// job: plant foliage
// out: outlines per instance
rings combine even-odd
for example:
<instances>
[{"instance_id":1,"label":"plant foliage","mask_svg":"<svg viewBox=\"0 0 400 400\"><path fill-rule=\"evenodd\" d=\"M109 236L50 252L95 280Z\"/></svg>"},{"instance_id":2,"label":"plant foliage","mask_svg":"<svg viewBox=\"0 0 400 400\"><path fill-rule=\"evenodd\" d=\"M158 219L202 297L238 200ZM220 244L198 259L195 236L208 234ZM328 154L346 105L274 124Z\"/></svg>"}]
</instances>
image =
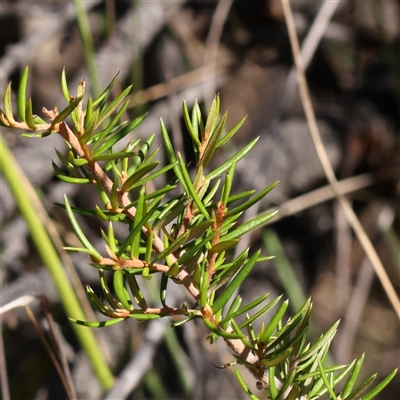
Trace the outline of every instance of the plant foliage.
<instances>
[{"instance_id":1,"label":"plant foliage","mask_svg":"<svg viewBox=\"0 0 400 400\"><path fill-rule=\"evenodd\" d=\"M391 381L396 370L371 390L375 375L357 386L356 382L363 364L364 356L347 365L328 366L325 361L337 329L337 322L313 344L308 342L307 335L312 309L312 302L308 299L296 314L287 319L288 300L281 302L281 298L271 299L265 294L246 305L242 305L242 298L235 293L256 264L267 259L260 250L253 252L247 249L234 258L231 251L243 235L261 226L274 217L275 212L269 212L242 224L240 218L243 212L266 196L276 186L276 182L260 192L231 193L236 164L247 155L257 143L257 138L219 166L209 171L210 163L217 149L225 145L239 129L245 119L240 120L230 131L226 131L227 112L220 117L220 100L216 95L207 116L203 116L199 105L195 103L190 111L184 100L183 115L196 159L195 165L189 170L181 155L175 151L165 124L161 118L161 132L167 163L161 168L157 159L159 149L152 150L154 134L144 141L127 139L125 145L120 146L146 116L141 116L131 121L120 121L128 106L129 87L113 100L108 99L117 76L97 99L85 98L85 83L81 80L74 95L70 94L64 70L61 79L61 89L68 103L65 108L43 109L44 119L32 114L32 102L26 95L28 72L27 67L22 76L17 95L18 122L14 117L10 83L4 93L4 111L0 109L0 123L5 127L23 130L28 137L43 137L53 134L61 134L67 145L66 153L56 150L58 162L53 162L54 173L60 180L73 184L91 184L98 192L102 203L90 210L72 207L66 196L64 205L73 229L83 247L66 247L69 251L86 253L90 259L90 265L97 269L102 290L100 296L87 286L87 297L95 309L106 317L101 323L71 319L78 324L90 327L109 326L131 318L143 321L172 316L181 317L175 326L196 318L202 319L209 332L210 343L222 338L233 352L233 364L240 364L249 370L256 380L258 389L267 390L270 399L372 399ZM80 226L75 214L92 215L108 222L108 229L102 233L104 248L95 248ZM189 307L185 302L177 307L167 305L166 296L170 284L180 284L192 299ZM155 274L160 274L160 305L154 305L144 294L143 288ZM159 190L149 190L154 179L168 174L167 184ZM127 237L116 237L113 224L126 224L128 231ZM235 366L235 373L240 384L250 398L255 399L240 373ZM258 331L254 327L254 322L268 314ZM112 273L112 289L106 278Z\"/></svg>"}]
</instances>

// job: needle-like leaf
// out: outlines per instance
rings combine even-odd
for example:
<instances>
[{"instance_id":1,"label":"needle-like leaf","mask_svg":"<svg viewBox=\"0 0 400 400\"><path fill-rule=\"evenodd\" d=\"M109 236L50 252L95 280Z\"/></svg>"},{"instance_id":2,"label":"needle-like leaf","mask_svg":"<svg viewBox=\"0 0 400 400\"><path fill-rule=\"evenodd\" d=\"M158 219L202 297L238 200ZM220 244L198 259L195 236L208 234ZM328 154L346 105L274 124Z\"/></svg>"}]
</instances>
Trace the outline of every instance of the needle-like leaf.
<instances>
[{"instance_id":1,"label":"needle-like leaf","mask_svg":"<svg viewBox=\"0 0 400 400\"><path fill-rule=\"evenodd\" d=\"M27 83L29 72L29 66L26 66L23 72L20 82L18 90L17 99L17 109L18 115L21 121L26 121L25 117L26 97L26 93Z\"/></svg>"},{"instance_id":2,"label":"needle-like leaf","mask_svg":"<svg viewBox=\"0 0 400 400\"><path fill-rule=\"evenodd\" d=\"M250 272L254 266L257 260L260 253L260 249L247 261L231 282L225 289L218 297L212 306L213 312L215 313L219 311L227 303L234 293L239 286Z\"/></svg>"},{"instance_id":3,"label":"needle-like leaf","mask_svg":"<svg viewBox=\"0 0 400 400\"><path fill-rule=\"evenodd\" d=\"M67 213L73 229L78 238L84 247L90 251L92 256L99 260L102 258L99 252L95 249L91 243L87 238L80 227L71 208L70 204L66 195L64 195L64 200Z\"/></svg>"}]
</instances>

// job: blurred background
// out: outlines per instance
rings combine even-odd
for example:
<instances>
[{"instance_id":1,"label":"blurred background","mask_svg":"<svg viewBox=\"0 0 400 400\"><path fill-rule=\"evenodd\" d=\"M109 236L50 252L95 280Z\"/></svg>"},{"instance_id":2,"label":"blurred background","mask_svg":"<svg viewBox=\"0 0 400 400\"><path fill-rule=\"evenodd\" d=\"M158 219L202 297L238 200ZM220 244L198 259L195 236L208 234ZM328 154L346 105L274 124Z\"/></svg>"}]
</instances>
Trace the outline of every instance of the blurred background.
<instances>
[{"instance_id":1,"label":"blurred background","mask_svg":"<svg viewBox=\"0 0 400 400\"><path fill-rule=\"evenodd\" d=\"M129 118L148 112L146 120L132 134L143 139L156 132L155 147L161 143L159 117L167 123L174 143L189 163L193 156L181 113L183 97L191 107L196 98L205 112L215 94L220 93L222 111L229 110L229 128L247 114L246 122L225 151L220 151L214 165L218 165L254 138L261 137L254 151L238 165L234 191L261 189L279 179L281 184L257 207L243 215L247 220L272 207L281 208L277 218L264 229L242 239L241 250L250 245L277 258L257 266L240 291L246 302L270 291L271 298L285 292L295 309L311 295L314 305L312 336L316 337L340 318L341 322L331 355L337 363L347 363L365 352L364 378L378 371L378 380L400 365L399 321L383 289L328 186L309 133L292 68L292 55L282 8L278 0L192 1L134 1L124 0L58 1L0 0L0 90L2 94L11 79L16 85L27 63L30 67L29 88L36 114L41 115L41 107L66 106L60 90L60 75L65 66L71 92L80 80L85 77L87 91L98 95L119 71L114 96L133 83ZM308 81L323 142L336 175L380 257L395 289L400 290L400 129L400 2L395 0L303 1L291 1L297 33L303 48ZM208 345L204 326L192 322L172 331L167 323L154 325L129 321L95 332L117 379L115 399L246 399L231 369L219 370L214 367L234 360L223 343ZM101 389L71 329L49 275L37 253L5 181L0 177L1 305L26 294L43 295L50 301L51 313L60 330L62 348L68 360L79 399L102 399ZM1 318L11 399L63 399L67 396L54 366L25 311L21 308L3 314ZM62 201L64 192L76 206L95 208L92 187L66 185L53 177L54 146L65 152L61 138L27 139L2 127L1 134L37 191L63 243L77 243L63 211L53 205ZM70 256L83 285L98 287L98 276L84 256ZM378 399L399 399L400 382L397 376ZM49 327L38 301L30 305L45 336ZM98 222L82 219L87 236L95 242L99 235ZM135 357L146 342L152 350L142 364Z\"/></svg>"}]
</instances>

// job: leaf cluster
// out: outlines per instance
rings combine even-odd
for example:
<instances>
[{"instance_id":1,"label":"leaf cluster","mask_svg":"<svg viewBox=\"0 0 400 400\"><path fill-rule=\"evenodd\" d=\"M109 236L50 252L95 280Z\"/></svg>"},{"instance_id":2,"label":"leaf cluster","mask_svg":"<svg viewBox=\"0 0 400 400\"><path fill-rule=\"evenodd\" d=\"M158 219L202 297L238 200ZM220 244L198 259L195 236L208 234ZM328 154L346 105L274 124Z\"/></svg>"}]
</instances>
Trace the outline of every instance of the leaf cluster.
<instances>
[{"instance_id":1,"label":"leaf cluster","mask_svg":"<svg viewBox=\"0 0 400 400\"><path fill-rule=\"evenodd\" d=\"M227 113L220 116L220 99L215 97L207 115L203 116L199 105L195 103L190 111L184 100L182 113L195 156L195 163L190 169L173 146L165 124L161 118L160 127L167 163L162 167L157 159L159 149L152 150L154 134L144 141L130 139L131 133L146 116L141 116L131 121L120 121L128 108L130 86L110 102L110 93L117 76L97 99L85 99L85 83L81 80L73 97L69 92L65 70L62 74L61 89L68 104L64 109L42 110L47 121L32 114L32 100L26 98L28 66L22 76L17 95L18 122L14 117L11 98L11 84L7 86L4 97L4 111L0 110L0 123L9 128L22 129L28 137L42 137L52 134L60 134L68 145L66 154L56 149L58 163L53 162L54 173L59 179L72 184L90 184L96 186L101 202L91 210L73 207L66 196L63 206L82 247L66 247L68 251L88 253L90 265L97 269L102 293L97 295L90 286L86 288L87 296L94 308L107 318L102 322L72 321L88 327L110 326L126 319L148 320L175 315L175 326L196 318L202 319L209 332L209 341L214 342L221 337L231 349L235 360L230 365L243 364L254 376L260 389L267 389L271 399L316 399L326 395L333 399L371 399L385 387L394 376L395 371L369 393L364 393L376 376L355 387L364 357L344 366L325 366L325 361L338 324L334 325L313 344L308 343L307 336L312 306L309 299L294 316L286 319L288 301L281 302L281 297L270 301L266 293L245 306L236 292L256 264L269 258L261 256L261 250L253 252L248 248L235 257L231 255L241 236L258 228L275 216L276 212L268 212L247 222L241 222L242 213L261 200L276 186L277 181L259 192L249 191L233 194L232 189L236 164L246 156L257 143L255 139L218 167L210 171L210 163L216 151L232 138L244 122L244 117L230 130L226 131ZM101 232L104 245L102 249L95 248L81 228L76 214L90 215L105 221L107 228ZM191 300L176 307L167 304L168 287L172 284L182 285ZM145 294L146 281L159 274L159 302L155 305ZM161 189L151 189L154 178L170 176L167 182ZM124 237L117 237L113 224L125 224L129 233ZM255 398L239 373L235 367L236 377L250 398ZM269 317L256 332L253 323L268 313ZM339 393L335 389L339 382L344 386ZM127 144L120 146L128 137Z\"/></svg>"}]
</instances>

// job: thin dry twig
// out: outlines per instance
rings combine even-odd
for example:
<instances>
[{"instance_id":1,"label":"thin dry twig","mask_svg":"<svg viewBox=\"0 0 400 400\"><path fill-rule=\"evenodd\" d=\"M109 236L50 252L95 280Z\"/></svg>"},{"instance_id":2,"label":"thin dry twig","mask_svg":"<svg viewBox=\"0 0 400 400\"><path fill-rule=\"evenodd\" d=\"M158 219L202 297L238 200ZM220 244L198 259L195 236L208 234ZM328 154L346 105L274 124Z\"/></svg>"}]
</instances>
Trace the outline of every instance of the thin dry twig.
<instances>
[{"instance_id":1,"label":"thin dry twig","mask_svg":"<svg viewBox=\"0 0 400 400\"><path fill-rule=\"evenodd\" d=\"M43 334L38 322L32 311L28 305L24 305L25 309L34 327L34 328L54 365L66 391L67 396L69 400L73 400L77 396L73 394L75 393L75 389L69 385L72 381L68 381L65 374L53 350Z\"/></svg>"},{"instance_id":2,"label":"thin dry twig","mask_svg":"<svg viewBox=\"0 0 400 400\"><path fill-rule=\"evenodd\" d=\"M325 174L340 204L350 224L372 265L397 315L400 319L400 301L379 257L361 224L345 196L340 192L340 188L334 172L321 139L315 116L305 75L296 31L290 4L288 0L281 0L287 26L297 73L298 84L303 106L310 131L318 156Z\"/></svg>"},{"instance_id":3,"label":"thin dry twig","mask_svg":"<svg viewBox=\"0 0 400 400\"><path fill-rule=\"evenodd\" d=\"M334 2L328 0L324 0L324 2L320 8L302 45L301 52L304 68L307 68L335 12L341 1L341 0ZM279 213L268 223L274 223L285 217L296 213L327 200L335 197L329 185L325 187L311 192L288 201L279 206ZM284 93L281 102L280 109L276 123L278 123L280 118L287 110L291 103L295 89L296 79L296 68L292 67L285 84ZM354 178L358 181L353 183L357 186L352 190L353 179L348 181L342 181L343 187L341 188L345 193L370 185L373 178L367 175ZM241 241L236 248L235 254L240 254L249 244L251 234L249 233L242 237ZM250 214L243 216L245 220L252 219L255 215L262 216L258 213L259 203L258 203L250 209L245 212ZM348 182L349 188L343 188Z\"/></svg>"},{"instance_id":4,"label":"thin dry twig","mask_svg":"<svg viewBox=\"0 0 400 400\"><path fill-rule=\"evenodd\" d=\"M152 86L146 89L135 92L131 97L129 108L152 101L160 99L167 96L169 91L175 91L173 92L181 91L191 86L205 81L209 79L214 79L226 72L226 70L231 66L226 62L222 62L215 65L206 65L195 69L179 76L171 78L168 83L160 83Z\"/></svg>"},{"instance_id":5,"label":"thin dry twig","mask_svg":"<svg viewBox=\"0 0 400 400\"><path fill-rule=\"evenodd\" d=\"M68 393L72 399L76 399L77 397L75 388L65 351L63 351L61 344L60 334L57 326L51 314L50 309L50 305L49 300L45 297L41 295L41 307L46 317L47 322L49 326L50 337L53 345L54 351L58 357L64 375L62 379L65 379L65 383L66 389Z\"/></svg>"},{"instance_id":6,"label":"thin dry twig","mask_svg":"<svg viewBox=\"0 0 400 400\"><path fill-rule=\"evenodd\" d=\"M341 0L332 1L330 0L324 0L304 40L301 47L301 54L304 70L306 70L311 61L320 42L334 14L341 2ZM281 116L286 113L292 101L295 92L296 84L296 68L293 66L290 71L285 85L284 92L281 102L279 115Z\"/></svg>"},{"instance_id":7,"label":"thin dry twig","mask_svg":"<svg viewBox=\"0 0 400 400\"><path fill-rule=\"evenodd\" d=\"M323 202L334 199L336 196L329 184L287 201L277 207L273 207L267 211L273 211L279 208L279 212L272 220L268 221L268 224L272 224L284 218L295 214L305 210ZM338 182L339 188L343 195L365 188L374 184L375 183L375 179L372 174L364 174L345 179ZM256 216L261 216L261 213Z\"/></svg>"},{"instance_id":8,"label":"thin dry twig","mask_svg":"<svg viewBox=\"0 0 400 400\"><path fill-rule=\"evenodd\" d=\"M0 315L1 315L15 308L24 307L33 325L35 330L49 355L59 375L67 394L68 398L72 400L76 398L75 390L69 369L68 363L66 361L63 357L59 343L58 334L51 316L46 308L46 316L49 323L50 329L54 329L52 332L55 343L61 359L63 363L64 370L61 366L53 350L44 336L37 320L29 306L29 304L37 300L38 296L24 295L0 307ZM5 366L1 368L2 398L5 399L10 399L8 388L8 384L5 363L3 348L0 348L0 357L1 361ZM2 336L0 346L3 347Z\"/></svg>"}]
</instances>

